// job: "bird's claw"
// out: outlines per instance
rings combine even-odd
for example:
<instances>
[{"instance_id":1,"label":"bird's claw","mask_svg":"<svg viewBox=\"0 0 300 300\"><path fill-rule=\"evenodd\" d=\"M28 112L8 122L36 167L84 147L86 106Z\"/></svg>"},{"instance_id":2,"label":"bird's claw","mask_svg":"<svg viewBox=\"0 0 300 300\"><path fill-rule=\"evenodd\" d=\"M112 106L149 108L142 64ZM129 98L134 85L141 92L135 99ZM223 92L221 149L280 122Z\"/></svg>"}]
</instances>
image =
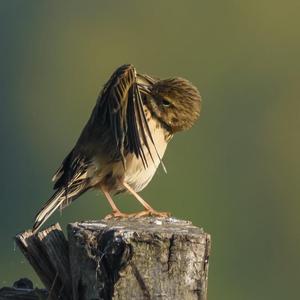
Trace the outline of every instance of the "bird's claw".
<instances>
[{"instance_id":1,"label":"bird's claw","mask_svg":"<svg viewBox=\"0 0 300 300\"><path fill-rule=\"evenodd\" d=\"M137 218L149 216L157 217L166 218L171 216L171 213L169 212L162 212L154 210L145 210L134 214L134 216L132 217Z\"/></svg>"},{"instance_id":2,"label":"bird's claw","mask_svg":"<svg viewBox=\"0 0 300 300\"><path fill-rule=\"evenodd\" d=\"M171 216L171 213L169 212L162 212L154 210L146 210L139 212L130 214L124 213L123 213L120 211L114 211L110 214L109 214L103 219L108 220L115 218L119 219L124 218L138 218L150 216L155 217L166 218Z\"/></svg>"},{"instance_id":3,"label":"bird's claw","mask_svg":"<svg viewBox=\"0 0 300 300\"><path fill-rule=\"evenodd\" d=\"M113 218L128 218L132 216L131 214L122 213L121 211L113 211L112 213L107 215L104 219L107 220L109 220Z\"/></svg>"}]
</instances>

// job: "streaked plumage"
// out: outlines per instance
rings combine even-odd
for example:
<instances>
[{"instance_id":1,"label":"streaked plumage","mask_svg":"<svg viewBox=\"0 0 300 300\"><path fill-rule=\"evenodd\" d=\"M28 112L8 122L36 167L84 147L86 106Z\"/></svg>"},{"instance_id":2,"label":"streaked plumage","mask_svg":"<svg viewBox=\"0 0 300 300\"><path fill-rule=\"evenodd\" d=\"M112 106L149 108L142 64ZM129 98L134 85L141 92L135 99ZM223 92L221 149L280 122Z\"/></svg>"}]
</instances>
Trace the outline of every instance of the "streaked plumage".
<instances>
[{"instance_id":1,"label":"streaked plumage","mask_svg":"<svg viewBox=\"0 0 300 300\"><path fill-rule=\"evenodd\" d=\"M123 216L113 202L110 196L129 190L142 204L148 213L157 213L142 199L135 192L141 191L151 180L165 152L168 142L176 132L190 128L199 116L201 99L198 91L188 80L177 78L163 80L155 79L147 75L137 74L135 68L131 65L123 65L116 70L104 87L97 100L96 105L74 148L65 159L53 178L55 193L43 207L37 215L33 229L36 231L58 207L65 207L90 188L98 188L102 190L112 207L114 216Z\"/></svg>"}]
</instances>

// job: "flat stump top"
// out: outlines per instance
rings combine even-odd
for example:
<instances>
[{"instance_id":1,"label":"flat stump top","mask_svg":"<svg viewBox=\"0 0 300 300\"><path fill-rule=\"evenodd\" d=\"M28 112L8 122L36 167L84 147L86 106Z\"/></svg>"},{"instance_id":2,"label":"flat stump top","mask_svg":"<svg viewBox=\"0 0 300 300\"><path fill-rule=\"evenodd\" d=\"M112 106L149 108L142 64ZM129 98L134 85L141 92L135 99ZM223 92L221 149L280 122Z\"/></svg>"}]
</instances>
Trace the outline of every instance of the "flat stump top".
<instances>
[{"instance_id":1,"label":"flat stump top","mask_svg":"<svg viewBox=\"0 0 300 300\"><path fill-rule=\"evenodd\" d=\"M140 234L147 233L151 234L156 233L170 235L174 234L179 235L183 234L192 237L198 237L204 233L203 229L195 226L189 221L181 220L174 218L141 217L143 218L131 218L123 219L125 218L118 219L100 220L102 221L97 220L77 222L70 224L73 228L88 230L91 231L102 231L107 229L122 233L131 232L135 232Z\"/></svg>"}]
</instances>

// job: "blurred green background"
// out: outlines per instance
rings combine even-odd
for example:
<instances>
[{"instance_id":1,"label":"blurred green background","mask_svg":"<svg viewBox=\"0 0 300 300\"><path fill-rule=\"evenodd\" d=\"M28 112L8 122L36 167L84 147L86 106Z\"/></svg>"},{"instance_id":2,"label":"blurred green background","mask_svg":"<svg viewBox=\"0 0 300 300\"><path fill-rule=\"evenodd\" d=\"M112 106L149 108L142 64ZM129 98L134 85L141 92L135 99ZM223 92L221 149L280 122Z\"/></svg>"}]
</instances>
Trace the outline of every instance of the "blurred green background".
<instances>
[{"instance_id":1,"label":"blurred green background","mask_svg":"<svg viewBox=\"0 0 300 300\"><path fill-rule=\"evenodd\" d=\"M300 117L299 85L300 23L300 2L291 0L217 1L4 1L0 2L0 72L1 196L0 225L1 240L0 255L0 286L8 285L23 276L31 277L35 283L40 284L27 262L15 247L12 237L18 232L31 227L35 213L52 193L51 176L75 142L92 109L99 91L115 68L124 63L133 63L138 71L161 77L178 76L186 77L199 87L203 100L203 110L200 120L192 130L176 136L170 144L164 160L168 170L167 177L160 168L151 184L141 193L156 209L172 211L176 217L190 220L212 234L213 244L209 276L209 299L244 299L296 299L299 292L300 247L299 216L300 143L299 139ZM88 192L60 214L56 213L47 224L59 221L63 228L69 222L86 219L100 219L109 212L108 204L99 192ZM126 212L141 209L131 197L122 195L116 201Z\"/></svg>"}]
</instances>

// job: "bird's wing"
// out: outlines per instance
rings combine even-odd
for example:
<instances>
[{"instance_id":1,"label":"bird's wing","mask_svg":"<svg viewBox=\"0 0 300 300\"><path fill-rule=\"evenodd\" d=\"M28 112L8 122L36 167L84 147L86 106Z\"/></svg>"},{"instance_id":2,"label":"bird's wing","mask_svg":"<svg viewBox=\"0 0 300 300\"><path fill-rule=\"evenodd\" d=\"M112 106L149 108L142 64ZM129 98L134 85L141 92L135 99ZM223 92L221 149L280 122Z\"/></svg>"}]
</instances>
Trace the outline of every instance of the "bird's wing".
<instances>
[{"instance_id":1,"label":"bird's wing","mask_svg":"<svg viewBox=\"0 0 300 300\"><path fill-rule=\"evenodd\" d=\"M150 149L156 149L143 107L143 103L135 69L132 65L123 65L114 72L109 80L105 85L98 98L97 102L90 119L84 129L75 147L64 160L52 179L55 182L54 189L65 188L68 195L68 189L81 183L86 186L88 179L86 175L89 167L93 158L91 154L82 149L90 149L101 146L112 152L110 154L115 159L122 159L125 168L126 162L125 157L128 152L133 153L142 160L145 167L149 165L144 149L146 147L153 161L153 154ZM155 80L146 75L139 75L147 86L151 87ZM150 147L149 143L153 143L154 147Z\"/></svg>"},{"instance_id":2,"label":"bird's wing","mask_svg":"<svg viewBox=\"0 0 300 300\"><path fill-rule=\"evenodd\" d=\"M75 153L74 148L64 160L59 168L54 175L52 179L55 183L54 185L54 189L58 189L62 188L66 189L66 196L71 193L73 189L77 190L76 189L84 184L86 187L87 175L88 169L90 165L86 157L79 153ZM68 190L71 188L72 190Z\"/></svg>"},{"instance_id":3,"label":"bird's wing","mask_svg":"<svg viewBox=\"0 0 300 300\"><path fill-rule=\"evenodd\" d=\"M155 151L156 149L148 123L145 114L140 90L137 81L137 76L135 68L131 65L123 65L116 70L104 87L98 99L94 113L93 120L105 128L109 130L115 144L117 157L118 155L122 161L125 168L126 166L125 154L129 152L134 154L141 159L146 168L149 164L142 145L146 147L153 161L153 155L149 143L153 144ZM158 155L157 150L155 155Z\"/></svg>"}]
</instances>

